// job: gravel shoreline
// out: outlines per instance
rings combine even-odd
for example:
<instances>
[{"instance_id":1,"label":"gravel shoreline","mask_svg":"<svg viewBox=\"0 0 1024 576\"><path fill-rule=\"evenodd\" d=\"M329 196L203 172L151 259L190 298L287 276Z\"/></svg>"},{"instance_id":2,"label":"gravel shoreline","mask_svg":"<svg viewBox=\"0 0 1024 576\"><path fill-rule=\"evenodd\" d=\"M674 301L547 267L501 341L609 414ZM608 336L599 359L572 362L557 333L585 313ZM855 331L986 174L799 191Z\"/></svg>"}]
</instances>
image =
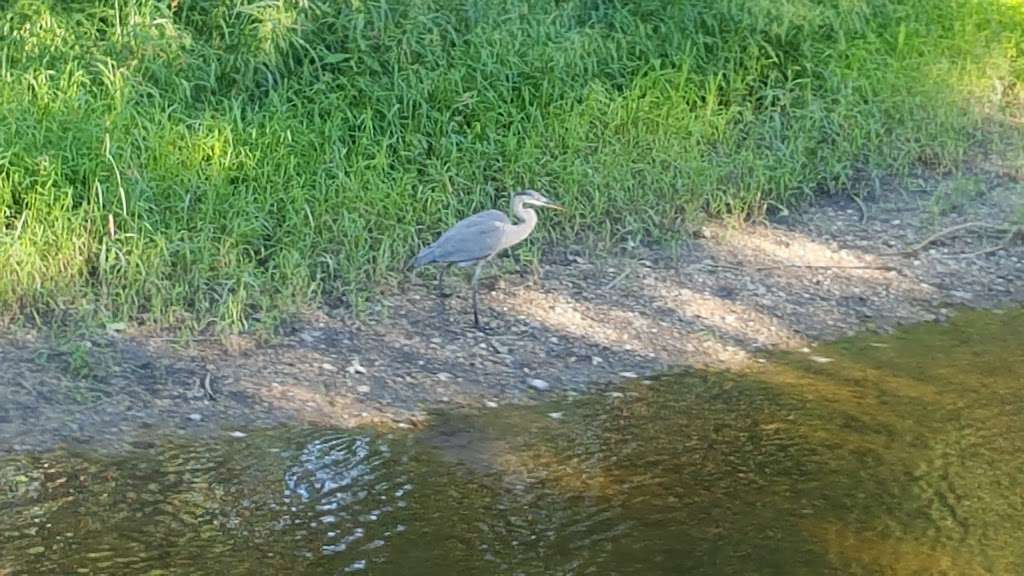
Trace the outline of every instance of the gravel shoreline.
<instances>
[{"instance_id":1,"label":"gravel shoreline","mask_svg":"<svg viewBox=\"0 0 1024 576\"><path fill-rule=\"evenodd\" d=\"M741 369L770 350L802 349L867 330L887 332L905 324L943 320L961 308L999 309L1024 304L1024 241L1014 234L1005 249L965 256L998 245L1024 213L1024 190L1019 177L989 173L976 177L984 192L952 202L942 194L950 179L921 178L908 189L891 186L856 200L850 195L818 198L810 205L761 223L734 227L709 223L693 240L671 251L638 250L612 257L594 258L582 250L549 249L538 278L501 262L481 284L486 334L472 329L467 283L450 279L457 292L440 315L432 271L406 282L398 293L384 295L359 322L343 311L311 313L288 335L266 346L245 337L178 344L174 339L124 332L79 340L71 347L26 330L0 332L0 454L66 445L116 449L147 447L159 433L211 438L257 426L297 423L338 426L420 426L434 409L495 406L594 391L627 379L690 367ZM898 254L943 231L949 232L911 254Z\"/></svg>"}]
</instances>

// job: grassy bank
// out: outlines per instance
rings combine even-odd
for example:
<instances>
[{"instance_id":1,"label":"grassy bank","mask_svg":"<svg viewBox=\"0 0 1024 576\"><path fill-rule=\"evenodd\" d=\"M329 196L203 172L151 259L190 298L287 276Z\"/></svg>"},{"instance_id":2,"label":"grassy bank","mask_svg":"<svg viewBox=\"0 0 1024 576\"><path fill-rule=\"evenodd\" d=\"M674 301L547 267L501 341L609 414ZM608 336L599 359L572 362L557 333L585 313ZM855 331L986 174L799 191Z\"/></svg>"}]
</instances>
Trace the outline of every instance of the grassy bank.
<instances>
[{"instance_id":1,"label":"grassy bank","mask_svg":"<svg viewBox=\"0 0 1024 576\"><path fill-rule=\"evenodd\" d=\"M626 236L670 237L693 214L743 214L798 200L818 190L843 186L858 170L901 172L921 164L953 168L1019 98L1024 71L1024 3L1012 0L324 0L0 1L0 320L66 311L88 318L240 328L256 316L271 319L329 297L357 293L383 280L435 233L471 211L506 203L510 189L535 186L570 206L570 213L545 219L543 235L616 241Z\"/></svg>"}]
</instances>

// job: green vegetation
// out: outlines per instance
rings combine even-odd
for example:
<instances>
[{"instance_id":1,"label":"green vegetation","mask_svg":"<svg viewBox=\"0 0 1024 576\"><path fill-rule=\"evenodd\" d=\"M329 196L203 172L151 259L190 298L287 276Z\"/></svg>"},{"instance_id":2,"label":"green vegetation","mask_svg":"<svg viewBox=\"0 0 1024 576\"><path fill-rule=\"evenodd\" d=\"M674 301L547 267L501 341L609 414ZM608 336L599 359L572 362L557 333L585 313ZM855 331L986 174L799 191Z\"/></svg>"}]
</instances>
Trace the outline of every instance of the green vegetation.
<instances>
[{"instance_id":1,"label":"green vegetation","mask_svg":"<svg viewBox=\"0 0 1024 576\"><path fill-rule=\"evenodd\" d=\"M748 214L800 200L817 190L842 187L860 171L904 172L916 166L955 168L980 139L990 137L1010 106L1018 106L1024 70L1024 4L1016 0L365 0L77 0L11 0L0 4L0 320L69 311L80 318L242 328L255 316L271 320L329 297L358 294L390 278L419 245L468 212L505 203L511 190L530 185L564 201L572 211L545 221L543 233L598 242L640 237L671 238L695 215Z\"/></svg>"}]
</instances>

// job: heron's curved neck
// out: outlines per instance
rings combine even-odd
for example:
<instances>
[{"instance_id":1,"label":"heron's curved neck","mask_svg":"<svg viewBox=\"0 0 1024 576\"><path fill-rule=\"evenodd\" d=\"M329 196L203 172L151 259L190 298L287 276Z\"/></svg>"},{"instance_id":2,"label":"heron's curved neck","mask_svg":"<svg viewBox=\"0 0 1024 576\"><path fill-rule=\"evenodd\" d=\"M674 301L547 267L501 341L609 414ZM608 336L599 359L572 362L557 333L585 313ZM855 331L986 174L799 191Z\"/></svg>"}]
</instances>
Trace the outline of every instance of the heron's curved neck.
<instances>
[{"instance_id":1,"label":"heron's curved neck","mask_svg":"<svg viewBox=\"0 0 1024 576\"><path fill-rule=\"evenodd\" d=\"M521 222L516 226L526 225L531 231L537 221L537 215L534 209L525 206L523 198L517 197L513 199L511 208L513 213Z\"/></svg>"},{"instance_id":2,"label":"heron's curved neck","mask_svg":"<svg viewBox=\"0 0 1024 576\"><path fill-rule=\"evenodd\" d=\"M511 208L513 213L520 222L516 223L511 226L508 234L503 243L507 247L518 243L530 235L537 222L537 214L533 209L525 206L522 198L517 197L513 199Z\"/></svg>"}]
</instances>

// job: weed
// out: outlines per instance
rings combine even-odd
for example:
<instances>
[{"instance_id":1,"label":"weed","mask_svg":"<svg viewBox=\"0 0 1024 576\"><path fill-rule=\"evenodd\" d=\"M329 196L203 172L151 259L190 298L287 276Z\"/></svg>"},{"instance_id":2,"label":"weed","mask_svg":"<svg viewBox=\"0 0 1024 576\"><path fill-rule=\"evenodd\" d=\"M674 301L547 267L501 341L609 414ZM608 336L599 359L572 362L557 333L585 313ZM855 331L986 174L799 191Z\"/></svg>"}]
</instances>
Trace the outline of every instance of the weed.
<instances>
[{"instance_id":1,"label":"weed","mask_svg":"<svg viewBox=\"0 0 1024 576\"><path fill-rule=\"evenodd\" d=\"M985 183L983 179L977 176L968 176L960 175L943 181L936 189L929 202L929 211L935 220L946 214L954 213L962 208L970 201L982 194L985 189Z\"/></svg>"},{"instance_id":2,"label":"weed","mask_svg":"<svg viewBox=\"0 0 1024 576\"><path fill-rule=\"evenodd\" d=\"M529 185L561 200L571 211L545 220L536 238L601 244L676 237L702 216L757 215L767 206L787 206L807 198L811 190L844 187L855 169L901 174L920 164L954 169L978 140L997 129L1021 97L1024 8L1014 0L443 0L193 0L169 3L140 0L14 0L0 4L0 320L59 313L101 322L140 321L201 328L245 329L254 318L277 319L326 299L361 302L369 290L392 277L415 249L466 213L506 203L512 190Z\"/></svg>"}]
</instances>

